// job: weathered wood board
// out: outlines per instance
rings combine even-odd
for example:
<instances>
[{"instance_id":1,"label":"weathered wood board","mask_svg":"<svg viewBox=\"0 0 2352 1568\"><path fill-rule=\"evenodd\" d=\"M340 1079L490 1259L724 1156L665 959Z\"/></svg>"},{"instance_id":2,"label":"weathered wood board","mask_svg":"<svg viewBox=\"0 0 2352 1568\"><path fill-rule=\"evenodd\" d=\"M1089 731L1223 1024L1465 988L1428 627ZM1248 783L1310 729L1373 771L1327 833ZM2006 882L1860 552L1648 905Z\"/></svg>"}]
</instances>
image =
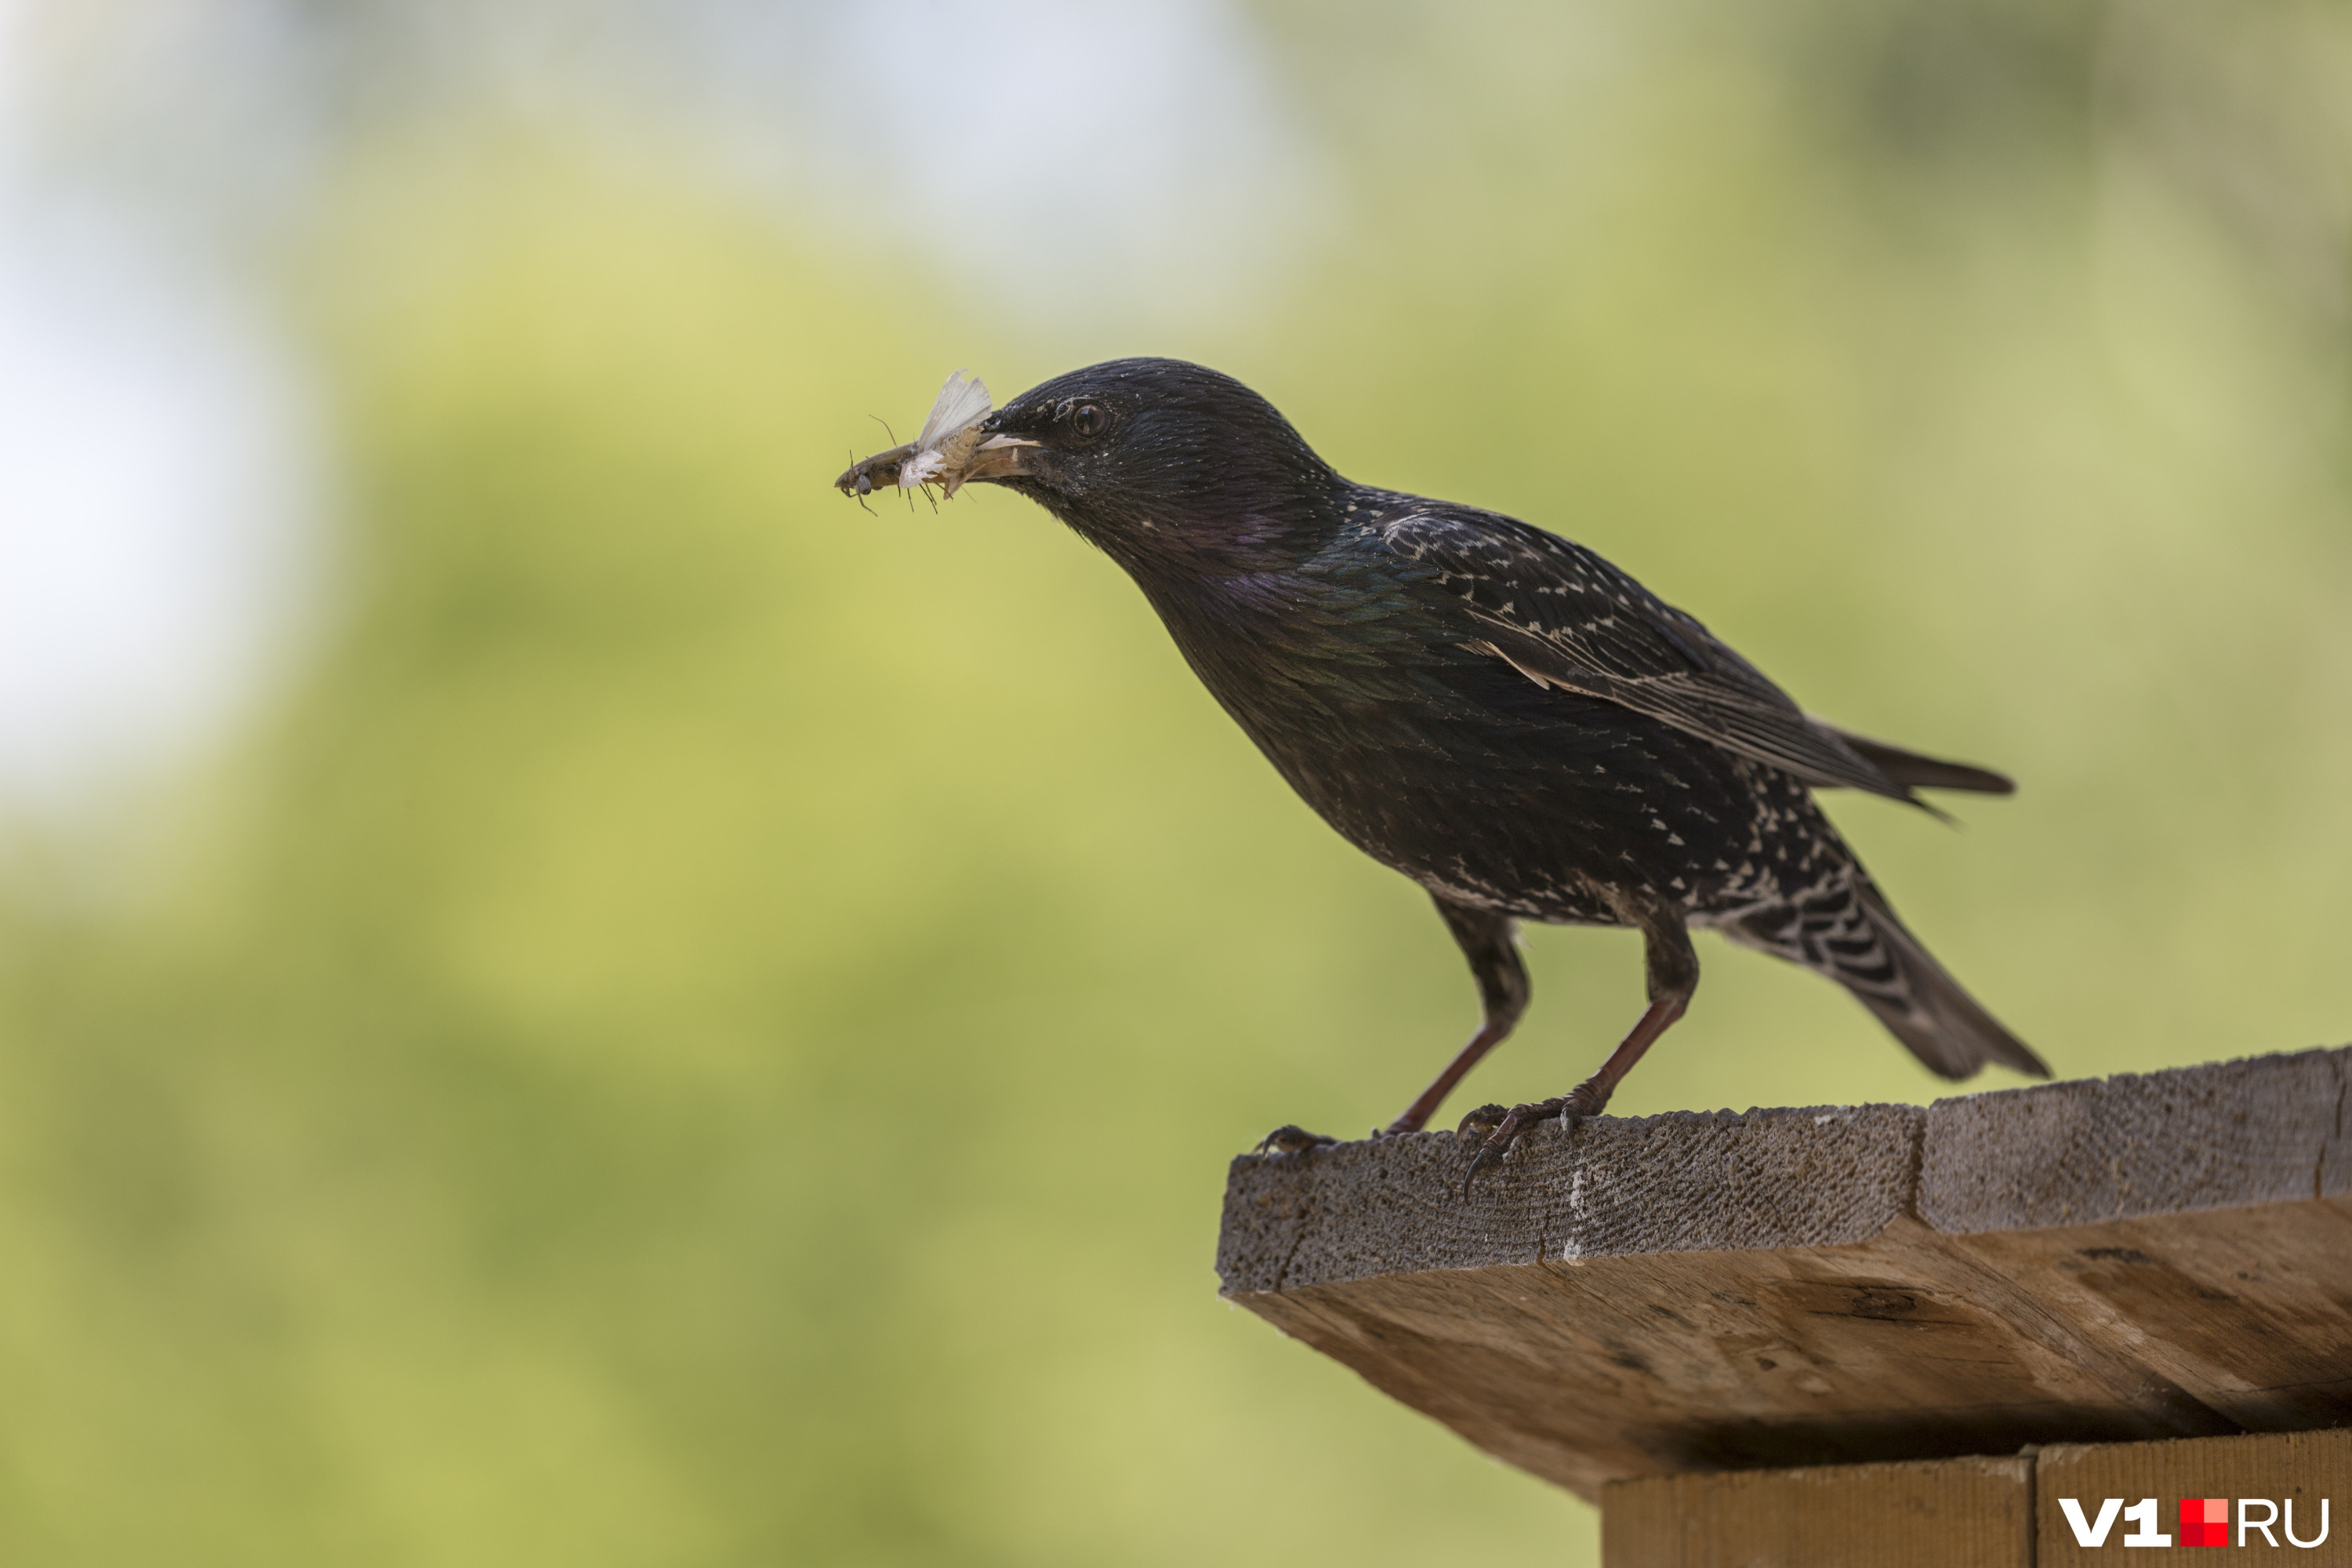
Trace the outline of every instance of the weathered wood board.
<instances>
[{"instance_id":1,"label":"weathered wood board","mask_svg":"<svg viewBox=\"0 0 2352 1568\"><path fill-rule=\"evenodd\" d=\"M1566 1134L1547 1125L1462 1197L1464 1150L1444 1131L1234 1162L1218 1262L1226 1295L1489 1452L1591 1499L1605 1483L1640 1476L2006 1453L2028 1444L2105 1442L2352 1426L2352 1047L1957 1098L1923 1108L1884 1105L1597 1120Z\"/></svg>"},{"instance_id":2,"label":"weathered wood board","mask_svg":"<svg viewBox=\"0 0 2352 1568\"><path fill-rule=\"evenodd\" d=\"M2032 1459L2011 1457L1655 1477L1612 1484L1602 1495L1602 1561L1605 1568L2035 1568Z\"/></svg>"},{"instance_id":3,"label":"weathered wood board","mask_svg":"<svg viewBox=\"0 0 2352 1568\"><path fill-rule=\"evenodd\" d=\"M1603 1568L2042 1568L2104 1561L2098 1553L2135 1546L2191 1546L2213 1552L2199 1563L2286 1560L2313 1566L2352 1563L2352 1429L2042 1448L2012 1456L1643 1478L1609 1484L1601 1496ZM2201 1531L2186 1518L2193 1506Z\"/></svg>"},{"instance_id":4,"label":"weathered wood board","mask_svg":"<svg viewBox=\"0 0 2352 1568\"><path fill-rule=\"evenodd\" d=\"M2053 1446L2032 1458L2038 1568L2063 1568L2098 1563L2141 1529L2206 1553L2191 1561L2221 1566L2239 1561L2293 1562L2300 1568L2345 1568L2352 1559L2352 1432L2336 1430L2108 1446ZM2095 1538L2106 1500L2157 1502L2151 1525L2116 1517L2095 1546L2084 1542L2063 1504L2070 1498ZM2197 1541L2181 1517L2181 1504L2190 1499L2220 1501L2221 1541Z\"/></svg>"}]
</instances>

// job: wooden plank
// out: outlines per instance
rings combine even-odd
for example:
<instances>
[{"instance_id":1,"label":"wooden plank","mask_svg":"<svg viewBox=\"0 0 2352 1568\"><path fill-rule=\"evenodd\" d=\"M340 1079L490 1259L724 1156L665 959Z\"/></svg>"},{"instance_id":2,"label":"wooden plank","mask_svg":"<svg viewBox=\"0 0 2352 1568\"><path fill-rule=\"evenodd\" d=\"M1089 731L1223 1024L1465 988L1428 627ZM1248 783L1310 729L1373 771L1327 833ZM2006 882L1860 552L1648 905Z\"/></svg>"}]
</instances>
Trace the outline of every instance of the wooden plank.
<instances>
[{"instance_id":1,"label":"wooden plank","mask_svg":"<svg viewBox=\"0 0 2352 1568\"><path fill-rule=\"evenodd\" d=\"M2242 1561L2346 1568L2352 1557L2352 1431L2337 1430L2113 1446L2046 1447L2035 1457L2036 1544L2040 1568L2063 1568L2108 1561L2143 1525L2122 1518L2120 1510L2150 1500L2156 1504L2150 1534L2168 1536L2172 1548L2198 1545L2182 1523L2183 1500L2217 1500L2226 1505L2223 1544L2205 1548L2191 1562L2220 1564ZM2063 1505L2073 1500L2085 1524L2095 1528L2110 1499L2119 1505L2099 1546L2084 1545ZM2315 1545L2298 1548L2287 1529L2292 1505L2292 1536Z\"/></svg>"},{"instance_id":2,"label":"wooden plank","mask_svg":"<svg viewBox=\"0 0 2352 1568\"><path fill-rule=\"evenodd\" d=\"M1491 1453L1590 1498L1611 1479L1685 1471L1953 1456L2010 1450L2058 1435L2113 1440L2236 1429L2210 1407L2042 1309L2021 1283L1943 1255L1914 1221L1857 1247L1706 1253L1402 1274L1241 1298L1253 1310ZM2113 1240L2096 1226L2075 1237L2095 1248Z\"/></svg>"},{"instance_id":3,"label":"wooden plank","mask_svg":"<svg viewBox=\"0 0 2352 1568\"><path fill-rule=\"evenodd\" d=\"M1653 1477L1609 1483L1601 1491L1604 1568L1832 1568L1899 1563L1904 1568L2058 1568L2103 1561L2105 1552L2151 1546L2201 1549L2200 1563L2252 1561L2352 1566L2352 1428L2111 1445L2055 1445L2018 1456ZM2210 1537L2199 1540L2182 1512L2193 1499L2198 1520L2221 1525Z\"/></svg>"},{"instance_id":4,"label":"wooden plank","mask_svg":"<svg viewBox=\"0 0 2352 1568\"><path fill-rule=\"evenodd\" d=\"M1448 1131L1357 1142L1297 1154L1240 1155L1231 1168L1217 1263L1226 1294L1236 1297L1305 1285L1434 1270L1707 1251L1819 1246L1868 1239L1913 1206L1926 1112L1917 1107L1876 1105L1596 1119L1568 1138L1551 1122L1530 1133L1465 1199L1461 1191L1465 1155Z\"/></svg>"},{"instance_id":5,"label":"wooden plank","mask_svg":"<svg viewBox=\"0 0 2352 1568\"><path fill-rule=\"evenodd\" d=\"M1946 1238L1941 1245L2012 1280L2030 1281L2033 1294L2092 1342L2123 1347L2130 1363L2170 1387L2189 1392L2229 1430L2295 1430L2352 1423L2352 1208L2338 1199L2129 1219L2102 1225Z\"/></svg>"},{"instance_id":6,"label":"wooden plank","mask_svg":"<svg viewBox=\"0 0 2352 1568\"><path fill-rule=\"evenodd\" d=\"M1918 1464L1874 1464L1707 1476L1671 1476L1612 1483L1602 1493L1602 1561L1605 1568L2033 1568L2031 1459L1969 1458Z\"/></svg>"},{"instance_id":7,"label":"wooden plank","mask_svg":"<svg viewBox=\"0 0 2352 1568\"><path fill-rule=\"evenodd\" d=\"M2308 1199L2344 1190L2342 1164L2352 1129L2346 1124L2346 1050L2290 1053L2159 1073L2066 1082L1940 1100L1929 1110L1924 1127L1917 1210L1934 1228L1949 1235L2059 1226Z\"/></svg>"},{"instance_id":8,"label":"wooden plank","mask_svg":"<svg viewBox=\"0 0 2352 1568\"><path fill-rule=\"evenodd\" d=\"M1458 1190L1464 1152L1444 1132L1234 1162L1219 1260L1228 1296L1496 1456L1591 1498L1612 1480L1671 1473L2011 1453L2025 1444L2124 1441L2352 1424L2352 1161L2345 1158L2352 1050L2317 1052L1906 1106L1686 1115L1542 1130L1465 1200Z\"/></svg>"}]
</instances>

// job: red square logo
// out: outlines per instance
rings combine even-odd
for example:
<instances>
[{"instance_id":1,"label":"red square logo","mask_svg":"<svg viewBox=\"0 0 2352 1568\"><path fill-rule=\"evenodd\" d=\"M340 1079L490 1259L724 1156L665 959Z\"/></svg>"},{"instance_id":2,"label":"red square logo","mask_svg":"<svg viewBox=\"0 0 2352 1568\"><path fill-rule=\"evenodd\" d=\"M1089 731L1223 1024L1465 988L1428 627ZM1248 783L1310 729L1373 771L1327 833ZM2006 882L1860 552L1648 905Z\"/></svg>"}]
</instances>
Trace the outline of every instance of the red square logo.
<instances>
[{"instance_id":1,"label":"red square logo","mask_svg":"<svg viewBox=\"0 0 2352 1568\"><path fill-rule=\"evenodd\" d=\"M2192 1547L2224 1547L2228 1545L2228 1500L2223 1499L2181 1500L2180 1519L2181 1545Z\"/></svg>"}]
</instances>

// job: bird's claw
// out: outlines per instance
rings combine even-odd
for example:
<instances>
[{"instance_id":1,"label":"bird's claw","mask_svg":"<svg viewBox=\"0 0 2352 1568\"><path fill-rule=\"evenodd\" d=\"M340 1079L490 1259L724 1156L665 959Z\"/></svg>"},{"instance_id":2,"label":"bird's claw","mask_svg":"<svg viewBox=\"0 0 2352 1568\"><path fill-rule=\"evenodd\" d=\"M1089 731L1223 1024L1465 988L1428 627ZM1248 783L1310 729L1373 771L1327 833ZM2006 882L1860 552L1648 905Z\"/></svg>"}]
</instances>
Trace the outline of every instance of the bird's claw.
<instances>
[{"instance_id":1,"label":"bird's claw","mask_svg":"<svg viewBox=\"0 0 2352 1568\"><path fill-rule=\"evenodd\" d=\"M1496 1103L1489 1103L1471 1110L1463 1117L1456 1129L1456 1140L1468 1139L1474 1135L1483 1142L1510 1114L1509 1109Z\"/></svg>"},{"instance_id":2,"label":"bird's claw","mask_svg":"<svg viewBox=\"0 0 2352 1568\"><path fill-rule=\"evenodd\" d=\"M1600 1097L1584 1084L1570 1094L1505 1109L1496 1103L1482 1106L1465 1116L1456 1131L1457 1141L1484 1133L1465 1176L1461 1194L1467 1198L1477 1173L1490 1162L1500 1160L1526 1131L1544 1121L1557 1117L1568 1127L1598 1112Z\"/></svg>"},{"instance_id":3,"label":"bird's claw","mask_svg":"<svg viewBox=\"0 0 2352 1568\"><path fill-rule=\"evenodd\" d=\"M1286 1124L1268 1133L1255 1148L1258 1153L1275 1152L1294 1153L1315 1148L1335 1145L1339 1141L1329 1136L1309 1131L1295 1124Z\"/></svg>"}]
</instances>

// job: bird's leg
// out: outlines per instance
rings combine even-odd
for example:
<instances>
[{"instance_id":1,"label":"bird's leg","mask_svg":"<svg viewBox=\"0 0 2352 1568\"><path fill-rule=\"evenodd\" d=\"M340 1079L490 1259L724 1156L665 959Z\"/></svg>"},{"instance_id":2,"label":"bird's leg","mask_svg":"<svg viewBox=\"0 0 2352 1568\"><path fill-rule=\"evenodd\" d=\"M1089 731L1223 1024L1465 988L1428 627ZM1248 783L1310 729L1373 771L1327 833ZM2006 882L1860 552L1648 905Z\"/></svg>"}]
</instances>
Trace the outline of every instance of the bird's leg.
<instances>
[{"instance_id":1,"label":"bird's leg","mask_svg":"<svg viewBox=\"0 0 2352 1568\"><path fill-rule=\"evenodd\" d=\"M1490 1129L1474 1156L1464 1184L1465 1194L1479 1169L1506 1152L1528 1126L1558 1116L1570 1125L1604 1110L1617 1085L1656 1039L1682 1016L1687 1005L1683 998L1668 997L1652 1002L1638 1023L1596 1072L1566 1095L1507 1109L1491 1103L1465 1115L1457 1132L1465 1137L1480 1127Z\"/></svg>"},{"instance_id":2,"label":"bird's leg","mask_svg":"<svg viewBox=\"0 0 2352 1568\"><path fill-rule=\"evenodd\" d=\"M1483 1023L1465 1046L1412 1104L1381 1132L1384 1136L1419 1131L1465 1075L1509 1035L1524 1013L1531 994L1531 984L1515 941L1513 922L1509 917L1457 904L1433 895L1439 911L1470 963L1481 997Z\"/></svg>"},{"instance_id":3,"label":"bird's leg","mask_svg":"<svg viewBox=\"0 0 2352 1568\"><path fill-rule=\"evenodd\" d=\"M1644 931L1649 1005L1642 1017L1596 1072L1567 1095L1505 1109L1497 1105L1484 1106L1464 1117L1456 1136L1468 1136L1474 1128L1490 1128L1472 1159L1463 1184L1465 1196L1479 1169L1505 1153L1527 1127L1557 1115L1569 1126L1604 1110L1618 1085L1647 1051L1685 1013L1696 986L1699 965L1678 911L1643 910L1637 922Z\"/></svg>"}]
</instances>

